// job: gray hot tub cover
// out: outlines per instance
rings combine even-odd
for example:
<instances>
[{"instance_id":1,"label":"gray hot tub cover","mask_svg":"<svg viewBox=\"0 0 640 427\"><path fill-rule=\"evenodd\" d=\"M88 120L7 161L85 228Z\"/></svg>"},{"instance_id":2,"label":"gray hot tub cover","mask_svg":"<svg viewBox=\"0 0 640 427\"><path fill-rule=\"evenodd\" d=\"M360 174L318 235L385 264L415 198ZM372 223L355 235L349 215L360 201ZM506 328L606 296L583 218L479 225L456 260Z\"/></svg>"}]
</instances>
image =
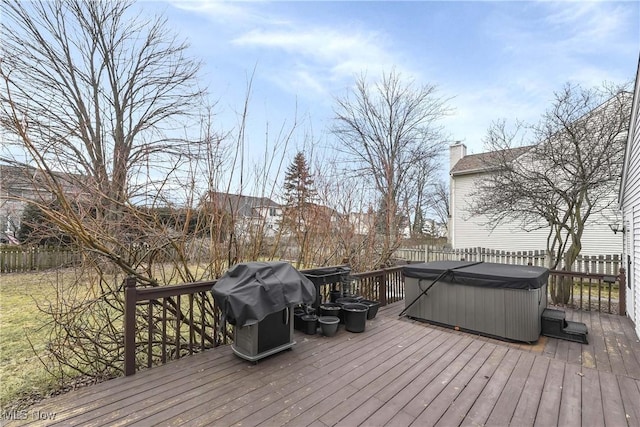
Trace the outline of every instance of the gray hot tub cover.
<instances>
[{"instance_id":1,"label":"gray hot tub cover","mask_svg":"<svg viewBox=\"0 0 640 427\"><path fill-rule=\"evenodd\" d=\"M483 262L453 261L437 261L428 263L412 264L403 267L403 276L427 280L434 280L442 274L441 281L453 284L462 284L470 286L480 286L494 288L500 288L523 289L528 290L541 288L547 282L549 275L549 270L543 267L533 266L503 264Z\"/></svg>"},{"instance_id":2,"label":"gray hot tub cover","mask_svg":"<svg viewBox=\"0 0 640 427\"><path fill-rule=\"evenodd\" d=\"M237 264L228 270L212 287L212 292L216 303L221 309L228 322L233 325L246 326L261 321L269 314L280 311L287 307L300 303L311 304L315 299L315 286L310 280L288 263L284 262L252 262Z\"/></svg>"}]
</instances>

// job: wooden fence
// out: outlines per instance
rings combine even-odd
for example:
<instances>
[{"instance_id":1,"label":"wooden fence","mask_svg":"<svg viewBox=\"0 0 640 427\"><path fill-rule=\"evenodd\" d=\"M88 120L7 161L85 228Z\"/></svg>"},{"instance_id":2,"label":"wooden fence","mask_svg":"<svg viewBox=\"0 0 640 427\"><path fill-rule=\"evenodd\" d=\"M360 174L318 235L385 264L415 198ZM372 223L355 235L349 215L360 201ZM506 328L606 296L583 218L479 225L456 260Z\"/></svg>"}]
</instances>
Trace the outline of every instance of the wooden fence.
<instances>
[{"instance_id":1,"label":"wooden fence","mask_svg":"<svg viewBox=\"0 0 640 427\"><path fill-rule=\"evenodd\" d=\"M398 259L413 262L427 262L449 260L481 261L508 264L532 265L545 267L549 267L550 263L545 250L527 251L518 251L514 252L493 250L479 247L473 248L455 249L425 245L396 249L394 256ZM571 271L582 273L617 275L622 265L622 256L618 254L593 256L580 255L572 267Z\"/></svg>"},{"instance_id":2,"label":"wooden fence","mask_svg":"<svg viewBox=\"0 0 640 427\"><path fill-rule=\"evenodd\" d=\"M81 256L79 252L69 248L35 246L31 247L15 246L0 246L0 273L17 273L46 270L47 269L72 265L80 260Z\"/></svg>"}]
</instances>

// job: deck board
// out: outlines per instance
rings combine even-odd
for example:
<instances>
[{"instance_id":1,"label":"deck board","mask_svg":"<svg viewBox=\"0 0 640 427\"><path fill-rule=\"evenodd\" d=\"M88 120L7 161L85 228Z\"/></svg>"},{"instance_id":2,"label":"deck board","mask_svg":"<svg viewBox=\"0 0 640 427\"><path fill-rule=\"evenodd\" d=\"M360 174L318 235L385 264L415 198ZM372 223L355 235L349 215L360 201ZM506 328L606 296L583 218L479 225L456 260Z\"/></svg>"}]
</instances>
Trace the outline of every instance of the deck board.
<instances>
[{"instance_id":1,"label":"deck board","mask_svg":"<svg viewBox=\"0 0 640 427\"><path fill-rule=\"evenodd\" d=\"M552 359L549 364L549 366L540 398L539 409L533 426L545 426L558 425L558 418L562 394L562 385L564 377L564 370L565 364L558 360Z\"/></svg>"},{"instance_id":2,"label":"deck board","mask_svg":"<svg viewBox=\"0 0 640 427\"><path fill-rule=\"evenodd\" d=\"M424 426L426 427L435 425L448 409L451 403L455 400L477 372L484 364L490 356L495 348L495 346L484 343L482 346L470 361L463 366L451 380L441 382L442 387L438 386L441 390L434 398L430 398L424 409L415 420L416 425ZM424 390L428 397L429 393L436 390Z\"/></svg>"},{"instance_id":3,"label":"deck board","mask_svg":"<svg viewBox=\"0 0 640 427\"><path fill-rule=\"evenodd\" d=\"M401 302L380 309L378 317L368 322L365 333L354 334L341 329L335 337L310 336L296 332L294 348L252 364L235 356L229 347L221 347L125 377L108 381L45 400L30 409L56 414L55 422L35 421L32 425L168 425L316 426L355 425L377 426L534 425L640 425L640 345L629 319L619 316L567 310L567 318L588 324L590 343L585 345L543 337L535 344L510 343L397 317L405 304Z\"/></svg>"},{"instance_id":4,"label":"deck board","mask_svg":"<svg viewBox=\"0 0 640 427\"><path fill-rule=\"evenodd\" d=\"M598 372L593 369L583 368L582 373L582 399L581 403L582 419L584 425L599 426L604 425L604 413Z\"/></svg>"},{"instance_id":5,"label":"deck board","mask_svg":"<svg viewBox=\"0 0 640 427\"><path fill-rule=\"evenodd\" d=\"M446 411L435 425L442 427L461 424L472 406L475 404L477 398L482 392L497 368L501 363L508 351L508 348L503 346L496 346L491 354L475 376L471 380L457 398L452 401Z\"/></svg>"},{"instance_id":6,"label":"deck board","mask_svg":"<svg viewBox=\"0 0 640 427\"><path fill-rule=\"evenodd\" d=\"M495 371L467 414L461 425L465 426L472 425L485 425L488 418L493 410L500 395L519 359L523 353L510 348L505 357Z\"/></svg>"},{"instance_id":7,"label":"deck board","mask_svg":"<svg viewBox=\"0 0 640 427\"><path fill-rule=\"evenodd\" d=\"M627 425L626 416L619 387L616 376L613 374L604 372L600 372L599 375L602 398L603 409L605 421L605 425L610 426L622 426Z\"/></svg>"},{"instance_id":8,"label":"deck board","mask_svg":"<svg viewBox=\"0 0 640 427\"><path fill-rule=\"evenodd\" d=\"M633 426L640 426L640 390L638 387L638 381L627 377L618 376L619 389L620 389L628 425Z\"/></svg>"},{"instance_id":9,"label":"deck board","mask_svg":"<svg viewBox=\"0 0 640 427\"><path fill-rule=\"evenodd\" d=\"M537 357L534 361L526 381L523 388L512 418L510 424L516 426L529 426L534 424L544 384L549 366L549 358Z\"/></svg>"},{"instance_id":10,"label":"deck board","mask_svg":"<svg viewBox=\"0 0 640 427\"><path fill-rule=\"evenodd\" d=\"M535 358L533 355L525 353L521 355L503 389L487 422L490 425L508 425L514 413L528 377Z\"/></svg>"},{"instance_id":11,"label":"deck board","mask_svg":"<svg viewBox=\"0 0 640 427\"><path fill-rule=\"evenodd\" d=\"M560 408L558 422L560 426L580 426L582 423L581 401L582 391L582 374L581 367L570 364L566 364L563 379L562 394L560 402Z\"/></svg>"}]
</instances>

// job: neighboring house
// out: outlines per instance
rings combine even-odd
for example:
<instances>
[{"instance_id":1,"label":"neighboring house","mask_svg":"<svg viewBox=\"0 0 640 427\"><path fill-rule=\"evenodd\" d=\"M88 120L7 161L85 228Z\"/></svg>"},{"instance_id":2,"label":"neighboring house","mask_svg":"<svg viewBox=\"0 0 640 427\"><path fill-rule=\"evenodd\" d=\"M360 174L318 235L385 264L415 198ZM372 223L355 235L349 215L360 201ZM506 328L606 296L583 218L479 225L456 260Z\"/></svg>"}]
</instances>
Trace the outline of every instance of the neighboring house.
<instances>
[{"instance_id":1,"label":"neighboring house","mask_svg":"<svg viewBox=\"0 0 640 427\"><path fill-rule=\"evenodd\" d=\"M356 235L366 236L376 231L375 230L377 214L373 210L365 213L359 212L355 212L347 214L347 220L352 231ZM411 231L408 218L409 217L403 216L400 218L398 231L399 237L406 238L411 237Z\"/></svg>"},{"instance_id":2,"label":"neighboring house","mask_svg":"<svg viewBox=\"0 0 640 427\"><path fill-rule=\"evenodd\" d=\"M372 212L365 213L359 212L354 212L347 215L347 221L355 235L364 236L368 235L371 230L375 227L375 214Z\"/></svg>"},{"instance_id":3,"label":"neighboring house","mask_svg":"<svg viewBox=\"0 0 640 427\"><path fill-rule=\"evenodd\" d=\"M492 229L490 220L484 216L473 215L470 211L470 203L476 195L476 183L485 178L492 171L487 168L487 159L493 153L486 153L467 155L465 145L461 143L450 146L450 221L448 230L450 243L454 249L477 247L508 251L546 250L547 245L548 227L544 227L525 231L517 224L501 224ZM582 241L582 255L595 255L618 254L622 253L622 235L613 233L609 225L621 220L615 205L615 194L611 194L611 200L602 200L602 204L610 204L610 208L591 216L587 222ZM526 153L527 147L510 149L508 153L514 158Z\"/></svg>"},{"instance_id":4,"label":"neighboring house","mask_svg":"<svg viewBox=\"0 0 640 427\"><path fill-rule=\"evenodd\" d=\"M20 228L23 213L30 201L39 201L54 200L56 196L47 190L43 182L43 176L40 170L30 167L14 166L0 163L0 243L19 243L16 238L17 233ZM58 180L66 192L75 197L82 193L73 185L73 179L64 179L73 175L57 174Z\"/></svg>"},{"instance_id":5,"label":"neighboring house","mask_svg":"<svg viewBox=\"0 0 640 427\"><path fill-rule=\"evenodd\" d=\"M234 221L236 234L240 235L247 234L252 234L262 231L265 237L275 237L278 232L282 217L283 210L281 205L266 197L258 197L239 195L217 192L210 192L208 201L214 206L230 215Z\"/></svg>"},{"instance_id":6,"label":"neighboring house","mask_svg":"<svg viewBox=\"0 0 640 427\"><path fill-rule=\"evenodd\" d=\"M307 211L306 215L309 219L310 222L321 228L328 233L332 233L339 230L341 216L335 209L322 205L314 203L309 203L307 207Z\"/></svg>"},{"instance_id":7,"label":"neighboring house","mask_svg":"<svg viewBox=\"0 0 640 427\"><path fill-rule=\"evenodd\" d=\"M437 238L445 238L448 236L447 225L440 223L433 219L425 219L425 224L424 229L425 233L432 237Z\"/></svg>"},{"instance_id":8,"label":"neighboring house","mask_svg":"<svg viewBox=\"0 0 640 427\"><path fill-rule=\"evenodd\" d=\"M639 60L635 84L629 133L627 139L619 198L619 202L624 221L620 225L624 232L624 255L627 262L626 312L635 324L635 331L640 337L640 207L640 60Z\"/></svg>"}]
</instances>

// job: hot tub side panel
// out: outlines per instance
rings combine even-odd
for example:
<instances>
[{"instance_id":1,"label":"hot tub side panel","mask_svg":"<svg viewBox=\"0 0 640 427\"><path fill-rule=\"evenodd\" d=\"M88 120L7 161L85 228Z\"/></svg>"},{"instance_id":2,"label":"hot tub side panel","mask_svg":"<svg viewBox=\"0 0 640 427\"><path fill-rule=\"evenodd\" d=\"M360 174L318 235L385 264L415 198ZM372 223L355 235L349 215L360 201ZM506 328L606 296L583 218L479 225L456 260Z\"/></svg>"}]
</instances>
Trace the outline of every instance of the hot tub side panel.
<instances>
[{"instance_id":1,"label":"hot tub side panel","mask_svg":"<svg viewBox=\"0 0 640 427\"><path fill-rule=\"evenodd\" d=\"M546 285L540 288L529 290L522 290L504 289L506 313L505 325L506 329L505 334L506 338L520 341L533 342L538 340L541 332L541 313L546 306Z\"/></svg>"},{"instance_id":2,"label":"hot tub side panel","mask_svg":"<svg viewBox=\"0 0 640 427\"><path fill-rule=\"evenodd\" d=\"M422 296L407 312L408 316L427 321L464 329L507 339L531 342L538 339L541 327L540 314L546 304L546 285L539 289L525 290L502 288L492 288L454 284L447 282L439 282L431 288L427 294ZM419 278L405 277L405 306L409 305L419 294L431 284L431 280L423 280L419 287Z\"/></svg>"}]
</instances>

